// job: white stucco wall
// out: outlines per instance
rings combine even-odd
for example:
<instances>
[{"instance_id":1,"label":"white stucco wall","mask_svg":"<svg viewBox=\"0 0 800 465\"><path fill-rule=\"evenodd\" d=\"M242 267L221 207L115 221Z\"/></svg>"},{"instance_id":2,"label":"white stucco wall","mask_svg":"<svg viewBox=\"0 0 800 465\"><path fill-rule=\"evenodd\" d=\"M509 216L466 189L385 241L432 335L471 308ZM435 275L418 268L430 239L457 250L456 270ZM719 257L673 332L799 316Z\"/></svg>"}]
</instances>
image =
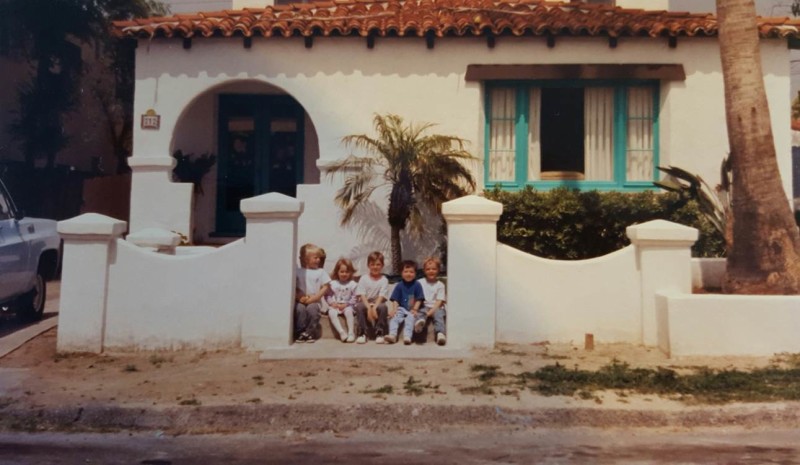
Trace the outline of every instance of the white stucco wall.
<instances>
[{"instance_id":1,"label":"white stucco wall","mask_svg":"<svg viewBox=\"0 0 800 465\"><path fill-rule=\"evenodd\" d=\"M312 49L305 48L301 39L254 39L251 49L244 48L240 39L195 39L187 51L179 40L141 41L137 53L136 116L153 107L162 117L160 131L134 130L134 157L168 157L176 123L193 98L222 83L245 79L263 81L286 91L303 105L315 127L319 148L319 165L349 155L340 142L344 135L372 132L371 124L374 113L396 113L412 121L437 123L436 132L456 135L472 142L469 148L478 158L483 158L483 100L480 84L463 80L468 64L627 63L682 63L688 79L662 85L660 164L684 167L716 184L720 159L728 152L721 70L716 39L680 38L676 49L669 48L666 39L622 38L614 50L601 38L558 38L552 49L540 38L498 38L496 47L490 50L482 38L438 39L433 50L426 49L424 39L377 39L371 51L361 38L314 38ZM789 77L789 52L783 40L761 41L765 78L781 172L788 193L790 184ZM299 225L299 242L316 242L327 249L329 256L347 255L359 261L357 227L341 230L331 214L304 214ZM322 173L319 187L299 187L298 198L306 202L307 212L335 209L329 197L338 186ZM145 213L132 211L131 230L145 226ZM134 176L133 195L146 190ZM481 167L474 173L482 186L483 172ZM375 197L378 206L386 199ZM188 206L179 214L188 215Z\"/></svg>"},{"instance_id":2,"label":"white stucco wall","mask_svg":"<svg viewBox=\"0 0 800 465\"><path fill-rule=\"evenodd\" d=\"M549 260L527 254L502 244L497 244L497 332L499 341L521 343L536 341L582 341L586 333L592 333L599 342L641 342L641 310L640 277L637 271L635 249L631 246L611 254L590 260L570 261Z\"/></svg>"},{"instance_id":3,"label":"white stucco wall","mask_svg":"<svg viewBox=\"0 0 800 465\"><path fill-rule=\"evenodd\" d=\"M768 356L782 352L800 352L800 340L797 336L797 329L800 322L800 296L697 295L662 292L657 295L657 308L659 323L659 347L667 354L673 356L696 355L749 355Z\"/></svg>"}]
</instances>

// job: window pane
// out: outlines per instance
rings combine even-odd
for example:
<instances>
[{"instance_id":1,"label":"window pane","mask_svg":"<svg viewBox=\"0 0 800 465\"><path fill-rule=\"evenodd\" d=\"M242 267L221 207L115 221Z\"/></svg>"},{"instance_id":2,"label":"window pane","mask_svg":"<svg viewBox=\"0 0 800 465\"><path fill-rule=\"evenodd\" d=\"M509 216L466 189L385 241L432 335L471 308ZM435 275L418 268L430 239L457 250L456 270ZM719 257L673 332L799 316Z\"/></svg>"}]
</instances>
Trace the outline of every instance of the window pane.
<instances>
[{"instance_id":1,"label":"window pane","mask_svg":"<svg viewBox=\"0 0 800 465\"><path fill-rule=\"evenodd\" d=\"M530 181L539 180L541 171L541 118L540 114L541 104L541 88L534 87L529 89L529 105L528 144L528 172L527 179Z\"/></svg>"},{"instance_id":2,"label":"window pane","mask_svg":"<svg viewBox=\"0 0 800 465\"><path fill-rule=\"evenodd\" d=\"M491 112L489 124L489 181L515 181L515 158L516 146L514 137L515 133L516 112L515 101L515 90L511 88L495 88L490 91L490 106Z\"/></svg>"},{"instance_id":3,"label":"window pane","mask_svg":"<svg viewBox=\"0 0 800 465\"><path fill-rule=\"evenodd\" d=\"M613 150L614 92L613 88L588 87L585 91L585 109L584 113L585 127L585 179L608 181L613 180Z\"/></svg>"},{"instance_id":4,"label":"window pane","mask_svg":"<svg viewBox=\"0 0 800 465\"><path fill-rule=\"evenodd\" d=\"M654 169L654 154L655 150L653 136L654 116L653 89L649 87L633 87L628 90L627 158L627 181L652 181Z\"/></svg>"}]
</instances>

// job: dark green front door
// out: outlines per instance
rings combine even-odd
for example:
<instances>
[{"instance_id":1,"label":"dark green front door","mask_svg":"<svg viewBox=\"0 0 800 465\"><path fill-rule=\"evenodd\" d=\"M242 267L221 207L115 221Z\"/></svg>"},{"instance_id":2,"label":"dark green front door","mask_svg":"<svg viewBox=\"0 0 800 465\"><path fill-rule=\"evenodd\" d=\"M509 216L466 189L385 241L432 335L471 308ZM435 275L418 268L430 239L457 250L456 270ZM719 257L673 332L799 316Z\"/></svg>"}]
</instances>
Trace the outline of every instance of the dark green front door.
<instances>
[{"instance_id":1,"label":"dark green front door","mask_svg":"<svg viewBox=\"0 0 800 465\"><path fill-rule=\"evenodd\" d=\"M303 151L303 109L295 100L288 96L256 95L219 95L219 151L217 189L216 235L244 235L245 222L240 210L240 200L269 192L276 192L295 197L297 184L302 183Z\"/></svg>"}]
</instances>

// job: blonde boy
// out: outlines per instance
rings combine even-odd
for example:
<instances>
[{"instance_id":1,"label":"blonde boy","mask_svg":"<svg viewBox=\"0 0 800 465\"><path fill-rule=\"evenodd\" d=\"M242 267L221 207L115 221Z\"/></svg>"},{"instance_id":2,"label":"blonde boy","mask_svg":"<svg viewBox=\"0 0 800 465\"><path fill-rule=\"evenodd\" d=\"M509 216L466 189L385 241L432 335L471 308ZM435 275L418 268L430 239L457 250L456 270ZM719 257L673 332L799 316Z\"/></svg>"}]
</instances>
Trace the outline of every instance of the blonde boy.
<instances>
[{"instance_id":1,"label":"blonde boy","mask_svg":"<svg viewBox=\"0 0 800 465\"><path fill-rule=\"evenodd\" d=\"M295 332L295 342L302 342L313 343L318 336L317 331L320 318L321 302L329 287L330 278L320 266L324 255L322 249L312 244L306 244L301 247L299 260L301 265L297 270L296 277Z\"/></svg>"},{"instance_id":2,"label":"blonde boy","mask_svg":"<svg viewBox=\"0 0 800 465\"><path fill-rule=\"evenodd\" d=\"M440 260L435 257L428 257L423 263L423 268L424 278L419 279L418 281L422 287L424 296L423 310L417 314L414 329L416 333L421 332L425 326L428 319L432 318L436 335L436 341L438 345L446 345L445 311L446 293L444 284L438 278L441 266Z\"/></svg>"}]
</instances>

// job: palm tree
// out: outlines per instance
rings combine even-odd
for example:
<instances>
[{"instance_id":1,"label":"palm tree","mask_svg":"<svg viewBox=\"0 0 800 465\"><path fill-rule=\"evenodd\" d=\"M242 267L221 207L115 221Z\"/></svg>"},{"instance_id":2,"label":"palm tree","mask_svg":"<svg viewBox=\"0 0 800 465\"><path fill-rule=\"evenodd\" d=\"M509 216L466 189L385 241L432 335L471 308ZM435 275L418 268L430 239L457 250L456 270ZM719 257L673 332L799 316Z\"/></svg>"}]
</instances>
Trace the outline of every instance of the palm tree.
<instances>
[{"instance_id":1,"label":"palm tree","mask_svg":"<svg viewBox=\"0 0 800 465\"><path fill-rule=\"evenodd\" d=\"M727 223L732 229L732 245L728 253L726 278L722 287L727 293L800 294L800 235L780 180L761 66L754 0L716 0L719 25L719 37L725 92L726 113L732 171L732 220Z\"/></svg>"},{"instance_id":2,"label":"palm tree","mask_svg":"<svg viewBox=\"0 0 800 465\"><path fill-rule=\"evenodd\" d=\"M391 185L387 217L391 230L392 265L395 273L399 273L402 255L400 233L409 224L418 231L421 226L423 215L420 209L423 205L433 208L440 215L441 203L472 193L475 188L475 180L463 162L474 159L464 148L466 141L452 135L424 134L433 124L406 124L400 116L389 114L384 116L375 114L373 121L376 137L364 135L351 135L343 138L344 145L366 151L367 157L351 156L330 166L329 174L347 172L343 187L337 193L335 200L343 210L341 221L343 226L349 222L360 205L364 204L379 186Z\"/></svg>"}]
</instances>

